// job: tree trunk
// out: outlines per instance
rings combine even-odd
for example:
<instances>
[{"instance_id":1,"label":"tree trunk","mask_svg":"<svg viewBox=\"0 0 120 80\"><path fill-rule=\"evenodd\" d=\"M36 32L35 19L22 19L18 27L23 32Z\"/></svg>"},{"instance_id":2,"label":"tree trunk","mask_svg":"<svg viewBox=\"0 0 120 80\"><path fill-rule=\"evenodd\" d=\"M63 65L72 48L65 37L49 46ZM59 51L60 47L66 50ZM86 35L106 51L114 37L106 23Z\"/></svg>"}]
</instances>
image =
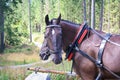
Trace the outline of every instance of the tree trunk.
<instances>
[{"instance_id":1,"label":"tree trunk","mask_svg":"<svg viewBox=\"0 0 120 80\"><path fill-rule=\"evenodd\" d=\"M30 38L30 42L32 42L32 33L31 20L31 0L28 0L29 6L29 23L30 35L29 34Z\"/></svg>"},{"instance_id":2,"label":"tree trunk","mask_svg":"<svg viewBox=\"0 0 120 80\"><path fill-rule=\"evenodd\" d=\"M4 12L2 6L0 6L0 53L3 53L4 49Z\"/></svg>"},{"instance_id":3,"label":"tree trunk","mask_svg":"<svg viewBox=\"0 0 120 80\"><path fill-rule=\"evenodd\" d=\"M92 0L91 7L91 28L93 28L94 30L95 26L95 0Z\"/></svg>"},{"instance_id":4,"label":"tree trunk","mask_svg":"<svg viewBox=\"0 0 120 80\"><path fill-rule=\"evenodd\" d=\"M49 14L50 12L50 0L45 0L45 14Z\"/></svg>"},{"instance_id":5,"label":"tree trunk","mask_svg":"<svg viewBox=\"0 0 120 80\"><path fill-rule=\"evenodd\" d=\"M88 24L91 25L91 0L89 0L89 19Z\"/></svg>"},{"instance_id":6,"label":"tree trunk","mask_svg":"<svg viewBox=\"0 0 120 80\"><path fill-rule=\"evenodd\" d=\"M58 0L58 15L61 14L60 11L60 0Z\"/></svg>"},{"instance_id":7,"label":"tree trunk","mask_svg":"<svg viewBox=\"0 0 120 80\"><path fill-rule=\"evenodd\" d=\"M86 0L83 0L83 6L84 10L83 8L84 16L84 22L87 22L86 13Z\"/></svg>"},{"instance_id":8,"label":"tree trunk","mask_svg":"<svg viewBox=\"0 0 120 80\"><path fill-rule=\"evenodd\" d=\"M119 21L118 19L119 23L118 22L119 29L119 35L120 33L120 0L119 3Z\"/></svg>"},{"instance_id":9,"label":"tree trunk","mask_svg":"<svg viewBox=\"0 0 120 80\"><path fill-rule=\"evenodd\" d=\"M44 14L43 16L44 12L44 0L40 0L40 22L39 29L40 27L40 32L42 32L41 29L42 31L42 26L40 26L45 24L43 24L44 22Z\"/></svg>"},{"instance_id":10,"label":"tree trunk","mask_svg":"<svg viewBox=\"0 0 120 80\"><path fill-rule=\"evenodd\" d=\"M111 24L110 23L110 15L111 17L110 12L110 0L108 0L108 32L110 33Z\"/></svg>"},{"instance_id":11,"label":"tree trunk","mask_svg":"<svg viewBox=\"0 0 120 80\"><path fill-rule=\"evenodd\" d=\"M118 26L119 26L119 34L120 34L120 15L119 15L119 23L118 23ZM120 14L120 13L119 13Z\"/></svg>"},{"instance_id":12,"label":"tree trunk","mask_svg":"<svg viewBox=\"0 0 120 80\"><path fill-rule=\"evenodd\" d=\"M101 0L101 4L100 17L100 23L99 26L101 32L102 30L103 18L103 9L104 5L102 4L104 4L103 0Z\"/></svg>"}]
</instances>

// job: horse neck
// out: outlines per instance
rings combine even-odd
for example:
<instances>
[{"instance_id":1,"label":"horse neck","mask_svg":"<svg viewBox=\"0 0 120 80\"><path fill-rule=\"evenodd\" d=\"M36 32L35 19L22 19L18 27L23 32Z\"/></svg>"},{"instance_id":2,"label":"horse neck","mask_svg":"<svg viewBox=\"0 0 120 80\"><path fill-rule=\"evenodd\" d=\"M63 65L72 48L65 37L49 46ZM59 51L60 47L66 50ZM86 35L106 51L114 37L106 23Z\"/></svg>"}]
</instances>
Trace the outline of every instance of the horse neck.
<instances>
[{"instance_id":1,"label":"horse neck","mask_svg":"<svg viewBox=\"0 0 120 80\"><path fill-rule=\"evenodd\" d=\"M80 25L70 22L64 21L60 21L60 24L62 28L62 46L64 51L66 51L67 47L72 43L75 37L76 36L79 29L79 27Z\"/></svg>"}]
</instances>

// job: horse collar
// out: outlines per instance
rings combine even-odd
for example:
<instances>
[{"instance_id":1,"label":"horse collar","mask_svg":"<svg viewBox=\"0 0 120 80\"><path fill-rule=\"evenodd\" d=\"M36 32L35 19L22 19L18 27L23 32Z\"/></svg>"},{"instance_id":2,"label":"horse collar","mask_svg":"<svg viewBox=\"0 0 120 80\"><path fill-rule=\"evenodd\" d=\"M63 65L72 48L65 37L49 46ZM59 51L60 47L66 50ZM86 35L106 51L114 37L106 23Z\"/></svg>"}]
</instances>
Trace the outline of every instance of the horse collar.
<instances>
[{"instance_id":1,"label":"horse collar","mask_svg":"<svg viewBox=\"0 0 120 80\"><path fill-rule=\"evenodd\" d=\"M86 23L84 24L82 24L79 29L78 32L78 33L74 39L72 43L73 44L70 44L66 51L66 59L68 59L68 61L72 60L74 55L75 49L75 47L81 44L86 35L88 31L88 27ZM81 28L82 28L82 29L81 30Z\"/></svg>"}]
</instances>

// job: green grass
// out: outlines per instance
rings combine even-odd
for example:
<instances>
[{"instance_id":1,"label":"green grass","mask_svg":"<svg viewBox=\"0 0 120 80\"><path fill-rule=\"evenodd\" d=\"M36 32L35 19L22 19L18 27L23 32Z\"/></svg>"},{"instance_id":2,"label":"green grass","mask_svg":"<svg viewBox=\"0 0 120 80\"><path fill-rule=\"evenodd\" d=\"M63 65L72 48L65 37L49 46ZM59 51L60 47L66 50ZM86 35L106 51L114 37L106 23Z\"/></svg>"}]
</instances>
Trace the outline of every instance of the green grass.
<instances>
[{"instance_id":1,"label":"green grass","mask_svg":"<svg viewBox=\"0 0 120 80\"><path fill-rule=\"evenodd\" d=\"M15 69L9 68L5 68L7 69L0 70L0 80L24 80L25 78L26 77L31 73L34 71L28 71L27 68L13 68ZM42 63L42 62L39 64L32 67L36 68L34 67L40 67L44 69L52 70L63 71L70 71L71 67L71 62L64 61L64 63L63 61L64 65L62 64L56 65L52 62L46 63ZM54 74L50 74L51 80L66 80L66 75ZM75 78L73 79L71 80L78 80Z\"/></svg>"},{"instance_id":2,"label":"green grass","mask_svg":"<svg viewBox=\"0 0 120 80\"><path fill-rule=\"evenodd\" d=\"M8 68L9 69L0 70L0 80L24 80L27 75L29 74L25 68L16 69L12 69Z\"/></svg>"},{"instance_id":3,"label":"green grass","mask_svg":"<svg viewBox=\"0 0 120 80\"><path fill-rule=\"evenodd\" d=\"M34 43L32 43L26 42L28 43L14 46L9 46L7 45L5 49L3 54L0 55L0 66L16 65L25 64L36 62L40 60L39 55L40 54L38 54L40 49L36 46L35 47ZM33 41L34 41L38 42L42 44L43 38L43 34L38 33L34 33L33 36Z\"/></svg>"},{"instance_id":4,"label":"green grass","mask_svg":"<svg viewBox=\"0 0 120 80\"><path fill-rule=\"evenodd\" d=\"M25 52L24 53L32 51L32 48L36 46L32 43L28 44L25 44L13 46L7 46L4 51L5 55L7 53L12 53L17 52L15 53L19 52L17 53L21 52Z\"/></svg>"},{"instance_id":5,"label":"green grass","mask_svg":"<svg viewBox=\"0 0 120 80\"><path fill-rule=\"evenodd\" d=\"M16 46L5 50L5 53L0 55L0 66L4 66L15 65L26 64L30 63L37 62L40 60L38 53L39 53L39 50L36 46L32 45L23 45L21 46Z\"/></svg>"},{"instance_id":6,"label":"green grass","mask_svg":"<svg viewBox=\"0 0 120 80\"><path fill-rule=\"evenodd\" d=\"M71 67L71 62L65 61L63 61L63 64L56 65L52 62L47 63L43 63L40 59L39 56L38 52L39 54L39 48L38 48L32 44L25 44L21 45L13 46L9 46L5 49L4 54L1 54L0 57L0 66L5 66L18 65L31 63L38 62L38 61L42 63L32 66L35 67L40 67L46 69L61 71L70 71ZM29 71L28 72L27 67L21 68L8 68L10 67L6 68L2 70L0 70L0 80L24 80L25 78L26 77L31 73L34 71ZM66 76L64 75L54 74L50 74L51 78L51 80L66 80ZM35 33L33 37L34 37L34 41L42 43L43 39L43 34L39 35L39 33ZM75 79L74 79L72 80L77 80Z\"/></svg>"},{"instance_id":7,"label":"green grass","mask_svg":"<svg viewBox=\"0 0 120 80\"><path fill-rule=\"evenodd\" d=\"M55 75L51 74L50 76L52 80L66 80L66 76L65 75L55 74L57 75L53 74Z\"/></svg>"}]
</instances>

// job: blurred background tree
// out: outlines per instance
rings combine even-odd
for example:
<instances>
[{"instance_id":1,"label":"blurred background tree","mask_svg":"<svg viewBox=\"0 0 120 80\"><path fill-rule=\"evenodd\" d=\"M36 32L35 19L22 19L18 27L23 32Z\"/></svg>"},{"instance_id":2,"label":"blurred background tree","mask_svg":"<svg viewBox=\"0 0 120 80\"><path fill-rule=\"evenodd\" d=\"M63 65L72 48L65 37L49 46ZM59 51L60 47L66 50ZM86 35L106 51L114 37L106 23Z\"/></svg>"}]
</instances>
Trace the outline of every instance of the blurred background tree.
<instances>
[{"instance_id":1,"label":"blurred background tree","mask_svg":"<svg viewBox=\"0 0 120 80\"><path fill-rule=\"evenodd\" d=\"M16 7L17 9L17 5L18 3L22 3L22 1L21 0L0 0L0 53L4 51L4 33L5 29L4 24L6 16L8 13L11 17L13 15L10 15L13 11L12 7ZM13 20L15 20L14 18Z\"/></svg>"},{"instance_id":2,"label":"blurred background tree","mask_svg":"<svg viewBox=\"0 0 120 80\"><path fill-rule=\"evenodd\" d=\"M28 43L30 39L30 31L29 27L30 23L29 22L29 18L31 21L31 32L38 32L41 34L43 34L45 27L45 25L44 18L46 14L49 14L50 18L56 18L61 12L62 18L79 24L84 22L84 10L83 3L84 5L84 0L30 0L31 2L31 6L29 7L29 5L28 0L0 0L0 52L3 52L6 45L7 46L11 46L20 45L26 43ZM118 0L94 0L95 2L95 22L95 29L104 30L102 31L113 33L120 33L120 1ZM85 0L86 4L85 6L86 12L86 18L89 25L90 25L91 19L91 4L92 0ZM31 16L29 16L29 9L30 7L31 12Z\"/></svg>"}]
</instances>

